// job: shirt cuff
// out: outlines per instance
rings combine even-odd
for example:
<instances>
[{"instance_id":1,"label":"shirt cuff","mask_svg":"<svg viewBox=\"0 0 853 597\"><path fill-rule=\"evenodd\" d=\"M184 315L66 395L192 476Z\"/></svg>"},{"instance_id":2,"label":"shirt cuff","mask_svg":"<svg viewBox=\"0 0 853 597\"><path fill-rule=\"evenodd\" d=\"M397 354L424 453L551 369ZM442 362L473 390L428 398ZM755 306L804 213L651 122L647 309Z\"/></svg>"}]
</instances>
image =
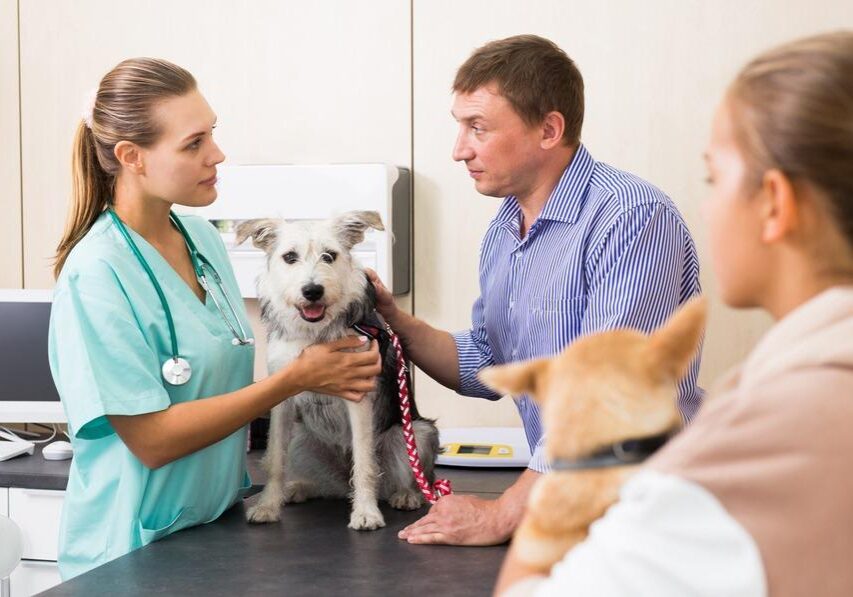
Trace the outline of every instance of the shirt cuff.
<instances>
[{"instance_id":1,"label":"shirt cuff","mask_svg":"<svg viewBox=\"0 0 853 597\"><path fill-rule=\"evenodd\" d=\"M545 436L543 435L540 439L532 454L531 459L528 465L528 468L539 473L547 473L551 472L549 461L545 453Z\"/></svg>"},{"instance_id":2,"label":"shirt cuff","mask_svg":"<svg viewBox=\"0 0 853 597\"><path fill-rule=\"evenodd\" d=\"M483 354L472 337L470 329L452 334L456 345L460 382L458 393L465 396L485 398L491 400L499 400L502 396L494 392L478 380L477 374L482 368L492 365L491 359Z\"/></svg>"}]
</instances>

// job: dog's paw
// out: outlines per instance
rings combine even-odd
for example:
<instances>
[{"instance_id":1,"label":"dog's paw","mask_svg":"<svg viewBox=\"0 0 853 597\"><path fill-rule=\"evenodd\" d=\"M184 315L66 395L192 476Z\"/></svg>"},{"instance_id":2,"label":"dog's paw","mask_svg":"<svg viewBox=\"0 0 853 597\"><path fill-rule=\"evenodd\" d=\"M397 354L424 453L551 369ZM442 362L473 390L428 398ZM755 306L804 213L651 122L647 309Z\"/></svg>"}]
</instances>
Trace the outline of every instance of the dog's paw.
<instances>
[{"instance_id":1,"label":"dog's paw","mask_svg":"<svg viewBox=\"0 0 853 597\"><path fill-rule=\"evenodd\" d=\"M350 521L348 527L355 530L374 530L385 526L385 521L379 509L374 506L370 508L362 508L352 511Z\"/></svg>"},{"instance_id":2,"label":"dog's paw","mask_svg":"<svg viewBox=\"0 0 853 597\"><path fill-rule=\"evenodd\" d=\"M246 515L247 522L259 524L262 523L276 522L280 520L281 512L281 508L275 505L262 502L259 502L247 510Z\"/></svg>"},{"instance_id":3,"label":"dog's paw","mask_svg":"<svg viewBox=\"0 0 853 597\"><path fill-rule=\"evenodd\" d=\"M404 510L408 511L415 510L421 507L423 503L422 494L410 491L398 491L392 495L388 501L392 508L399 510Z\"/></svg>"},{"instance_id":4,"label":"dog's paw","mask_svg":"<svg viewBox=\"0 0 853 597\"><path fill-rule=\"evenodd\" d=\"M283 487L283 498L285 503L301 503L306 501L312 493L310 484L303 481L292 481L290 482L286 482Z\"/></svg>"}]
</instances>

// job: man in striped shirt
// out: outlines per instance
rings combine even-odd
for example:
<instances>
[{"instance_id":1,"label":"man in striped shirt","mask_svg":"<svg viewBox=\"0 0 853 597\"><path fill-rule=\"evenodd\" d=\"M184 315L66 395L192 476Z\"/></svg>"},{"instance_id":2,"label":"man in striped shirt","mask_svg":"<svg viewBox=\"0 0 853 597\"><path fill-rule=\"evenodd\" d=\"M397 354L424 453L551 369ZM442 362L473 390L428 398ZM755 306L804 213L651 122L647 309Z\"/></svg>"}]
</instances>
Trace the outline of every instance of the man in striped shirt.
<instances>
[{"instance_id":1,"label":"man in striped shirt","mask_svg":"<svg viewBox=\"0 0 853 597\"><path fill-rule=\"evenodd\" d=\"M400 336L412 361L429 376L461 394L495 400L501 398L480 383L476 375L483 367L556 354L580 335L617 327L627 327L649 331L662 324L679 305L700 292L698 262L692 237L672 201L660 190L637 177L594 160L580 141L584 102L582 78L571 59L553 43L537 36L523 35L492 42L474 52L456 74L452 114L460 125L452 158L465 163L479 193L505 199L485 234L480 255L480 297L474 302L471 329L451 335L397 309L390 294L374 275L380 312ZM520 521L530 488L548 465L544 457L542 430L538 406L526 395L515 400L533 456L527 471L496 501L456 495L443 497L426 516L400 532L400 537L412 543L487 545L506 541ZM686 421L697 411L702 395L696 384L698 356L679 388L679 406Z\"/></svg>"}]
</instances>

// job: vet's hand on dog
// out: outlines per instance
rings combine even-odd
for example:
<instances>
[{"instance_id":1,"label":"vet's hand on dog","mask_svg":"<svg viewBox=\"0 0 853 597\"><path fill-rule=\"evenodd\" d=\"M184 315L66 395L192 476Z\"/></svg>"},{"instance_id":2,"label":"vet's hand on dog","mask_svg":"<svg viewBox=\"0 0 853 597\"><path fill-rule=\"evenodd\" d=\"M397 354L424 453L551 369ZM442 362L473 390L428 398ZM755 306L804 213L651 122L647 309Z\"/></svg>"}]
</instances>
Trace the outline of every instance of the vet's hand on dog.
<instances>
[{"instance_id":1,"label":"vet's hand on dog","mask_svg":"<svg viewBox=\"0 0 853 597\"><path fill-rule=\"evenodd\" d=\"M350 401L359 402L376 387L376 378L381 372L381 360L378 350L378 344L371 340L368 351L350 352L351 350L364 347L367 339L359 336L347 336L338 340L323 344L318 344L307 347L294 362L294 366L298 368L299 375L304 391L311 391L322 394L336 396Z\"/></svg>"},{"instance_id":2,"label":"vet's hand on dog","mask_svg":"<svg viewBox=\"0 0 853 597\"><path fill-rule=\"evenodd\" d=\"M397 537L413 544L433 544L483 546L502 544L509 539L511 531L507 531L501 523L497 512L498 506L496 500L486 500L468 495L451 494L440 498L430 509L428 514L399 532Z\"/></svg>"}]
</instances>

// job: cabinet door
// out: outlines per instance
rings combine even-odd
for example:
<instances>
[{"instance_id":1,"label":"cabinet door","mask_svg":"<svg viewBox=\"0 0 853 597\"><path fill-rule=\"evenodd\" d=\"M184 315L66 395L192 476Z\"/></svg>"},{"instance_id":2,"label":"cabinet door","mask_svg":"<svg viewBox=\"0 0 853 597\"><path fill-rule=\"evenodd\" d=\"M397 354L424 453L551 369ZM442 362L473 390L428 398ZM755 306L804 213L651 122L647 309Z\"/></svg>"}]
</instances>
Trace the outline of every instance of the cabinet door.
<instances>
[{"instance_id":1,"label":"cabinet door","mask_svg":"<svg viewBox=\"0 0 853 597\"><path fill-rule=\"evenodd\" d=\"M29 561L23 560L11 575L9 581L11 592L11 597L30 597L53 587L61 583L61 578L59 574L58 565L54 562Z\"/></svg>"},{"instance_id":2,"label":"cabinet door","mask_svg":"<svg viewBox=\"0 0 853 597\"><path fill-rule=\"evenodd\" d=\"M8 516L8 488L0 488L0 515Z\"/></svg>"},{"instance_id":3,"label":"cabinet door","mask_svg":"<svg viewBox=\"0 0 853 597\"><path fill-rule=\"evenodd\" d=\"M23 538L23 551L22 558L27 559L56 561L57 557L60 519L65 492L53 490L41 490L17 488L9 488L9 516L21 527Z\"/></svg>"}]
</instances>

